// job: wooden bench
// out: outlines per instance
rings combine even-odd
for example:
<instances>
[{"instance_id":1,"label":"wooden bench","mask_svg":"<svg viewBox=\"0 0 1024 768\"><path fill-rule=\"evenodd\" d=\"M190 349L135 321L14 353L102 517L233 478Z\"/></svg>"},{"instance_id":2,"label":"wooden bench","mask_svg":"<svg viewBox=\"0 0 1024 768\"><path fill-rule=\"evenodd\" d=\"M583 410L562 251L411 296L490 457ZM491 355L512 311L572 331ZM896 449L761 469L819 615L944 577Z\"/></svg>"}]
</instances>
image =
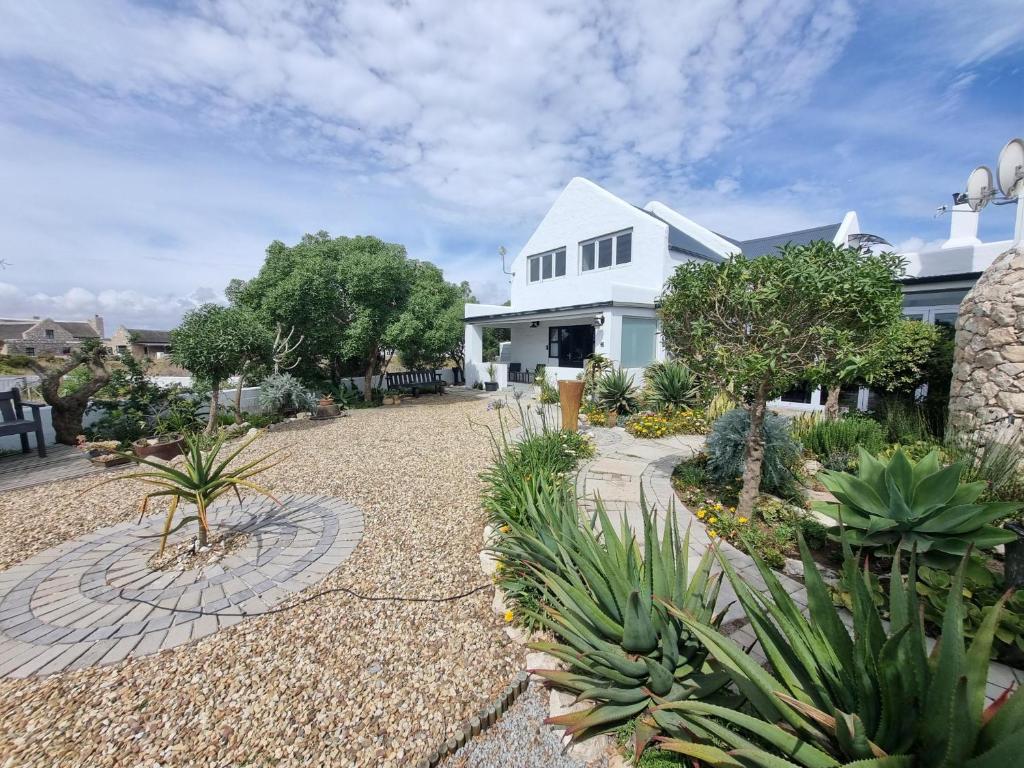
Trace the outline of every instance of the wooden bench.
<instances>
[{"instance_id":1,"label":"wooden bench","mask_svg":"<svg viewBox=\"0 0 1024 768\"><path fill-rule=\"evenodd\" d=\"M422 391L430 391L440 394L444 393L445 382L434 371L426 370L386 373L386 390L409 391L416 397Z\"/></svg>"},{"instance_id":2,"label":"wooden bench","mask_svg":"<svg viewBox=\"0 0 1024 768\"><path fill-rule=\"evenodd\" d=\"M46 457L45 439L40 410L45 405L34 403L22 403L18 389L12 389L8 392L0 394L0 436L19 435L24 454L31 451L28 437L28 433L34 433L36 438L37 450L40 457ZM24 414L23 405L28 405L32 410L32 419L26 419Z\"/></svg>"}]
</instances>

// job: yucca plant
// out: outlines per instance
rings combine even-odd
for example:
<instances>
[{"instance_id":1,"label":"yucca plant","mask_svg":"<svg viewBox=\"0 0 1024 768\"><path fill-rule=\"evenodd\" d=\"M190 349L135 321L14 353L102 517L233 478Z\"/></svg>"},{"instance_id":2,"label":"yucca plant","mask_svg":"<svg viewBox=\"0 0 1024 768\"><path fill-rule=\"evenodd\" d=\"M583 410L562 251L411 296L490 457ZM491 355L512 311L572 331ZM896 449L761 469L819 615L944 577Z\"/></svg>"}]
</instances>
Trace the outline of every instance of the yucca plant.
<instances>
[{"instance_id":1,"label":"yucca plant","mask_svg":"<svg viewBox=\"0 0 1024 768\"><path fill-rule=\"evenodd\" d=\"M970 548L988 549L1015 539L1015 534L988 524L1021 508L1018 502L975 502L986 489L985 482L960 483L963 465L956 463L944 468L940 464L938 451L932 451L915 464L899 448L887 462L876 458L861 447L857 475L841 472L821 472L818 477L839 502L815 502L815 509L836 520L838 524L830 530L830 536L859 548L875 548L887 556L902 550L916 550L928 564L948 567L966 554Z\"/></svg>"},{"instance_id":2,"label":"yucca plant","mask_svg":"<svg viewBox=\"0 0 1024 768\"><path fill-rule=\"evenodd\" d=\"M724 705L738 703L726 691L729 677L708 664L706 649L684 628L683 621L669 612L662 601L671 602L696 621L718 627L722 617L713 615L721 581L721 573L711 576L712 557L710 550L691 574L688 568L689 534L680 537L674 508L666 515L660 540L645 500L640 500L644 540L642 547L624 518L618 531L599 502L593 521L568 519L562 529L534 532L513 528L511 537L533 538L531 569L543 591L543 607L533 618L559 638L558 642L530 645L566 663L568 670L532 670L554 687L593 704L588 708L545 721L563 728L576 741L611 730L640 717L634 736L636 753L641 754L654 735L678 718L672 713L655 711L660 703L687 699L718 700Z\"/></svg>"},{"instance_id":3,"label":"yucca plant","mask_svg":"<svg viewBox=\"0 0 1024 768\"><path fill-rule=\"evenodd\" d=\"M124 480L139 480L158 489L144 495L140 507L140 523L145 516L151 498L170 497L170 502L163 530L160 535L160 555L164 552L168 537L190 522L198 523L198 546L207 546L210 529L208 515L210 507L220 496L233 491L241 503L240 488L248 488L268 497L280 504L270 491L252 482L250 478L280 463L267 461L278 451L272 452L235 468L229 468L230 463L258 438L258 434L243 442L224 459L220 454L227 436L221 433L207 452L203 450L203 441L194 436L185 436L186 447L183 464L179 467L127 453L119 454L138 464L150 468L146 471L120 475L93 487ZM174 518L181 502L191 503L195 508L195 514L184 517L175 525Z\"/></svg>"},{"instance_id":4,"label":"yucca plant","mask_svg":"<svg viewBox=\"0 0 1024 768\"><path fill-rule=\"evenodd\" d=\"M823 768L843 765L860 768L998 768L1019 764L1024 746L1024 692L1007 693L988 706L984 705L990 649L1005 597L989 612L969 648L964 643L962 612L963 564L958 570L948 600L940 640L929 655L917 595L916 565L912 556L908 577L903 579L899 557L893 559L889 597L890 623L887 628L871 594L867 569L861 572L848 546L841 579L852 596L852 635L836 608L805 544L801 541L809 615L787 594L775 574L754 556L768 594L751 589L724 557L720 559L769 663L767 671L733 641L689 615L685 609L669 607L729 673L752 707L746 713L698 701L666 702L660 709L678 715L682 723L660 747L690 756L709 766L784 768Z\"/></svg>"},{"instance_id":5,"label":"yucca plant","mask_svg":"<svg viewBox=\"0 0 1024 768\"><path fill-rule=\"evenodd\" d=\"M655 411L672 411L695 407L699 404L700 392L696 377L692 370L683 363L674 361L652 363L645 371L644 377L645 385L645 405Z\"/></svg>"},{"instance_id":6,"label":"yucca plant","mask_svg":"<svg viewBox=\"0 0 1024 768\"><path fill-rule=\"evenodd\" d=\"M634 377L622 368L606 371L598 380L596 387L597 403L607 411L614 411L620 414L631 414L636 410L638 403L638 392L634 382Z\"/></svg>"}]
</instances>

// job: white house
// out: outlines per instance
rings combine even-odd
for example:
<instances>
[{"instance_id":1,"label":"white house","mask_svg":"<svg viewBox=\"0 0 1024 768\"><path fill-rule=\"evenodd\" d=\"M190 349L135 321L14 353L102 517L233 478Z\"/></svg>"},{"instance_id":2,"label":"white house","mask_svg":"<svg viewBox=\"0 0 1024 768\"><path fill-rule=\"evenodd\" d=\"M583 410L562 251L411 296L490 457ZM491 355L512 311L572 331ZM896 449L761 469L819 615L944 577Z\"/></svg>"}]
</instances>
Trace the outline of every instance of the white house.
<instances>
[{"instance_id":1,"label":"white house","mask_svg":"<svg viewBox=\"0 0 1024 768\"><path fill-rule=\"evenodd\" d=\"M577 378L588 355L597 352L608 356L616 364L638 372L652 361L665 358L654 305L667 279L683 261L720 261L737 250L754 257L768 253L786 242L803 243L824 239L839 243L853 242L861 232L855 212L847 213L841 223L743 241L716 234L656 200L640 209L584 178L574 178L563 190L512 263L511 306L466 304L465 355L467 384L488 380L482 353L483 328L492 327L510 328L511 342L496 367L495 378L501 387L511 381L531 382L538 366L543 366L549 381Z\"/></svg>"}]
</instances>

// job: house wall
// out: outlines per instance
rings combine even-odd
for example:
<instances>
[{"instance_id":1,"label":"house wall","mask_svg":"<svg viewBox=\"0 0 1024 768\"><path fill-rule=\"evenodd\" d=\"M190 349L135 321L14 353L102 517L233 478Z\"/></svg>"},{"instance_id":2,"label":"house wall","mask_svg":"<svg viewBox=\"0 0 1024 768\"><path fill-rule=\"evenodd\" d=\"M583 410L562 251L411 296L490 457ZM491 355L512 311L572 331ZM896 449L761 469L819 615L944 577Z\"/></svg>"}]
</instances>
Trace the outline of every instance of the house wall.
<instances>
[{"instance_id":1,"label":"house wall","mask_svg":"<svg viewBox=\"0 0 1024 768\"><path fill-rule=\"evenodd\" d=\"M582 178L574 178L562 192L512 263L511 305L517 311L591 303L611 300L615 283L644 289L649 301L661 291L663 280L663 260L668 247L668 225ZM632 259L629 264L585 272L580 271L580 242L602 235L632 228ZM567 267L566 276L529 284L528 256L565 247Z\"/></svg>"},{"instance_id":2,"label":"house wall","mask_svg":"<svg viewBox=\"0 0 1024 768\"><path fill-rule=\"evenodd\" d=\"M59 356L65 354L65 350L74 350L80 343L75 337L59 324L49 319L44 319L28 330L23 333L21 339L7 339L5 345L5 354L29 354L28 349L33 350L32 354L36 356L43 355L52 355ZM53 339L47 338L47 331L53 331Z\"/></svg>"}]
</instances>

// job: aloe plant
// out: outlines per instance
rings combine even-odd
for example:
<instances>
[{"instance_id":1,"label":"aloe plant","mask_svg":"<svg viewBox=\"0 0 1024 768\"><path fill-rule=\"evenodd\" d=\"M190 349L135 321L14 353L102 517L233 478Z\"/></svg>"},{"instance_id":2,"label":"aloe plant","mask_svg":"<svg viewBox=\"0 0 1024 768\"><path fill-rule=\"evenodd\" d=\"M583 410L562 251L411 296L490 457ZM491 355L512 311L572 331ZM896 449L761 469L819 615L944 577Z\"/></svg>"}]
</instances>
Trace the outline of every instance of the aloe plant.
<instances>
[{"instance_id":1,"label":"aloe plant","mask_svg":"<svg viewBox=\"0 0 1024 768\"><path fill-rule=\"evenodd\" d=\"M829 535L859 548L877 548L890 555L901 549L908 551L914 549L930 564L948 567L972 548L985 549L1014 540L1015 534L988 524L1021 508L1021 504L1014 502L976 503L986 488L985 482L960 483L963 465L956 463L944 468L940 464L938 451L932 451L915 464L899 448L886 463L860 448L857 475L842 472L821 472L818 477L840 503L816 502L815 508L838 522Z\"/></svg>"},{"instance_id":2,"label":"aloe plant","mask_svg":"<svg viewBox=\"0 0 1024 768\"><path fill-rule=\"evenodd\" d=\"M1024 692L1006 693L989 706L984 705L990 649L1005 597L989 612L969 647L964 642L962 595L964 563L957 571L946 609L940 640L929 655L917 595L916 558L912 557L908 576L904 579L899 558L893 558L890 586L890 624L887 628L872 597L867 571L860 572L848 546L841 580L851 593L852 635L832 601L805 544L800 540L808 599L807 613L786 593L775 574L755 557L768 594L755 591L720 558L769 663L765 670L732 640L690 616L684 608L668 607L728 672L751 705L746 713L695 700L667 703L660 708L677 715L682 722L660 746L714 766L764 766L768 768L822 768L845 765L861 768L997 768L1018 764L1024 747Z\"/></svg>"},{"instance_id":3,"label":"aloe plant","mask_svg":"<svg viewBox=\"0 0 1024 768\"><path fill-rule=\"evenodd\" d=\"M735 705L736 697L727 695L728 675L710 668L706 650L661 601L672 601L696 621L717 627L721 619L713 614L722 574L711 575L712 556L709 550L691 574L688 567L689 535L679 536L674 508L665 518L660 541L645 500L640 501L644 540L642 547L624 519L618 531L600 502L592 521L571 519L556 529L534 532L514 526L508 538L527 537L533 539L531 569L542 586L544 608L536 613L535 620L560 638L559 642L531 643L531 648L545 652L567 664L568 670L532 670L552 686L592 703L588 708L545 721L563 728L575 740L585 739L641 717L634 734L636 753L641 754L653 736L678 719L673 713L655 710L659 703L689 699L712 699Z\"/></svg>"},{"instance_id":4,"label":"aloe plant","mask_svg":"<svg viewBox=\"0 0 1024 768\"><path fill-rule=\"evenodd\" d=\"M624 368L610 369L598 379L596 385L596 398L599 405L608 411L615 411L620 414L629 414L634 412L637 408L639 400L637 388L634 383L634 377Z\"/></svg>"},{"instance_id":5,"label":"aloe plant","mask_svg":"<svg viewBox=\"0 0 1024 768\"><path fill-rule=\"evenodd\" d=\"M699 404L700 390L696 376L690 368L678 361L656 362L648 366L644 374L644 398L646 406L657 411L672 411L695 407Z\"/></svg>"},{"instance_id":6,"label":"aloe plant","mask_svg":"<svg viewBox=\"0 0 1024 768\"><path fill-rule=\"evenodd\" d=\"M241 502L240 488L248 488L268 497L280 504L270 491L252 482L250 478L278 464L268 461L277 451L229 469L230 463L258 438L258 434L243 442L225 458L219 456L227 436L221 433L207 452L202 450L203 442L198 436L185 436L184 462L180 468L162 462L128 453L119 454L138 464L150 468L146 471L118 475L91 488L124 480L139 480L158 489L144 495L140 507L140 523L145 516L151 498L170 497L170 502L160 540L160 555L164 550L169 536L190 522L198 523L198 543L200 547L207 545L210 528L208 516L210 506L222 495L233 491ZM182 501L195 506L195 514L184 517L174 526L174 518Z\"/></svg>"}]
</instances>

